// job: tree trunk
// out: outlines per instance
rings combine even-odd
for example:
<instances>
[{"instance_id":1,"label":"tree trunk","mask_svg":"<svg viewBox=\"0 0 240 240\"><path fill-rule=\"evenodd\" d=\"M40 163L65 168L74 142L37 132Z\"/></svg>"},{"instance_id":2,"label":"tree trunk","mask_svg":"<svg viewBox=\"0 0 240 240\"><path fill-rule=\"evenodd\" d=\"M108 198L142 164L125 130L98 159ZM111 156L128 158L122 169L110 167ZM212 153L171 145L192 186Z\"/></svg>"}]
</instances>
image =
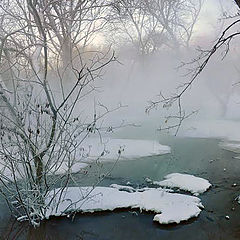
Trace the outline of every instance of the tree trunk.
<instances>
[{"instance_id":1,"label":"tree trunk","mask_svg":"<svg viewBox=\"0 0 240 240\"><path fill-rule=\"evenodd\" d=\"M68 76L68 74L70 71L72 63L71 61L72 57L72 48L71 46L70 39L66 38L68 39L65 39L62 45L62 47L61 51L62 51L61 55L63 68L63 72L64 76Z\"/></svg>"},{"instance_id":2,"label":"tree trunk","mask_svg":"<svg viewBox=\"0 0 240 240\"><path fill-rule=\"evenodd\" d=\"M36 156L35 159L36 176L36 183L39 187L40 191L42 189L43 181L43 163L42 159L38 156Z\"/></svg>"}]
</instances>

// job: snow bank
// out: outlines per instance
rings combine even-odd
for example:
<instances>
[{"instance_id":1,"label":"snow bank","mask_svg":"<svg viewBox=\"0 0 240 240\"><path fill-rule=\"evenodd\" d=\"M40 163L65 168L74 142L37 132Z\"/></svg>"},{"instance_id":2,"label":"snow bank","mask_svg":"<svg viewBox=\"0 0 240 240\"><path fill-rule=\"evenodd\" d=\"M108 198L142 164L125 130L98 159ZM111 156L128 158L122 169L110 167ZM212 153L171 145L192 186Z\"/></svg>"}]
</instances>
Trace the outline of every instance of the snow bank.
<instances>
[{"instance_id":1,"label":"snow bank","mask_svg":"<svg viewBox=\"0 0 240 240\"><path fill-rule=\"evenodd\" d=\"M155 155L160 155L170 153L171 151L170 146L162 145L155 141L142 140L124 139L111 139L103 138L101 142L99 138L87 138L83 143L79 149L77 156L80 157L76 161L71 167L70 171L73 173L76 173L87 167L89 165L87 163L97 159L105 161L117 161L119 154L117 153L121 150L120 160L130 160L142 157L150 156ZM69 169L67 162L63 162L61 166L57 165L52 167L47 174L49 175L54 174L54 175L66 173ZM1 173L9 179L13 181L13 176L10 170L4 167L5 163L0 159L0 169ZM20 179L22 178L19 173L16 178ZM23 173L24 169L21 169L21 165L19 167Z\"/></svg>"},{"instance_id":2,"label":"snow bank","mask_svg":"<svg viewBox=\"0 0 240 240\"><path fill-rule=\"evenodd\" d=\"M55 189L49 193L46 203L49 203L49 207L46 213L46 217L55 216L66 215L74 211L85 212L90 212L112 210L120 208L131 208L154 212L157 213L154 217L153 221L157 221L161 224L178 223L199 215L203 206L199 198L192 196L174 193L170 193L162 189L157 189L149 188L144 191L138 191L130 193L125 191L119 191L118 189L109 187L95 187L94 189L91 187L70 187L62 192L60 189ZM55 200L61 199L60 203L58 204L54 201L49 202L53 195Z\"/></svg>"},{"instance_id":3,"label":"snow bank","mask_svg":"<svg viewBox=\"0 0 240 240\"><path fill-rule=\"evenodd\" d=\"M186 120L183 124L182 128L180 130L178 135L181 136L186 137L207 138L217 138L230 140L235 141L240 141L240 135L238 131L235 130L240 128L240 123L239 121L229 120L208 120L188 121Z\"/></svg>"},{"instance_id":4,"label":"snow bank","mask_svg":"<svg viewBox=\"0 0 240 240\"><path fill-rule=\"evenodd\" d=\"M165 176L165 180L161 181L153 181L153 184L158 185L164 187L177 188L190 192L196 196L204 192L208 189L209 189L211 185L208 180L198 177L196 177L192 175L176 173L172 173Z\"/></svg>"},{"instance_id":5,"label":"snow bank","mask_svg":"<svg viewBox=\"0 0 240 240\"><path fill-rule=\"evenodd\" d=\"M162 145L155 141L144 140L126 139L102 139L102 141L97 138L90 138L85 140L83 146L85 152L88 152L87 156L87 160L95 159L101 156L100 160L111 161L115 161L118 157L118 153L121 149L121 154L120 159L124 160L129 160L138 158L143 157L155 155L160 155L170 153L171 151L170 146Z\"/></svg>"},{"instance_id":6,"label":"snow bank","mask_svg":"<svg viewBox=\"0 0 240 240\"><path fill-rule=\"evenodd\" d=\"M75 163L69 168L68 164L65 162L63 162L61 166L52 167L47 173L47 175L58 175L65 174L69 171L72 173L77 173L89 166L87 163L77 162ZM4 176L2 180L5 181L14 181L14 177L12 172L9 168L5 168L1 166L3 165L0 162L0 169L2 176ZM18 171L16 174L15 172L15 178L19 180L23 178L24 174L20 174ZM23 170L19 168L19 171L24 172ZM21 165L20 167L22 167Z\"/></svg>"},{"instance_id":7,"label":"snow bank","mask_svg":"<svg viewBox=\"0 0 240 240\"><path fill-rule=\"evenodd\" d=\"M220 144L219 142L219 147L223 149L237 153L240 153L240 142L221 142Z\"/></svg>"}]
</instances>

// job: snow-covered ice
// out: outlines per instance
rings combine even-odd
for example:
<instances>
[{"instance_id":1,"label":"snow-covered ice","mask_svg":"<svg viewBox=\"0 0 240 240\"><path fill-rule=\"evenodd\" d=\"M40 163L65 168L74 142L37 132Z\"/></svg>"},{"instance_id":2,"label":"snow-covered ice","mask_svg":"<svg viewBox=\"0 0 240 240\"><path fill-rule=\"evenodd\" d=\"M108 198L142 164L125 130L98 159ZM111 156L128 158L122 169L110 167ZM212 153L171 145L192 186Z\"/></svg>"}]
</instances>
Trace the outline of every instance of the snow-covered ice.
<instances>
[{"instance_id":1,"label":"snow-covered ice","mask_svg":"<svg viewBox=\"0 0 240 240\"><path fill-rule=\"evenodd\" d=\"M240 153L240 142L231 142L223 141L225 142L220 142L219 145L220 148L233 152L238 153Z\"/></svg>"},{"instance_id":2,"label":"snow-covered ice","mask_svg":"<svg viewBox=\"0 0 240 240\"><path fill-rule=\"evenodd\" d=\"M123 139L111 139L103 138L100 142L100 138L89 138L84 141L79 150L79 159L74 162L69 169L67 161L62 163L63 164L52 165L47 174L49 175L54 174L54 175L66 173L69 170L73 173L76 173L83 169L87 167L89 162L97 159L105 161L116 161L119 155L118 153L121 149L121 154L119 160L130 160L142 157L150 156L155 155L160 155L170 153L171 151L170 146L162 145L155 141L145 140ZM8 179L13 180L13 177L11 172L8 168L4 168L5 164L4 162L0 161L0 170ZM23 178L20 175L16 178Z\"/></svg>"},{"instance_id":3,"label":"snow-covered ice","mask_svg":"<svg viewBox=\"0 0 240 240\"><path fill-rule=\"evenodd\" d=\"M165 176L165 180L161 181L153 181L153 184L158 185L163 187L176 188L190 192L196 196L204 192L211 187L211 185L208 180L198 177L196 177L192 175L177 173L173 173Z\"/></svg>"},{"instance_id":4,"label":"snow-covered ice","mask_svg":"<svg viewBox=\"0 0 240 240\"><path fill-rule=\"evenodd\" d=\"M46 203L50 203L46 213L46 217L66 215L74 211L83 212L91 212L111 210L122 208L128 208L137 209L154 212L156 214L153 219L161 224L178 223L199 215L203 206L199 198L192 196L174 193L170 193L160 188L160 189L149 188L142 191L138 191L130 193L125 191L119 191L118 189L109 187L70 187L62 191L59 189L52 190L49 194ZM61 199L59 205L55 200L60 199ZM54 201L49 200L54 196Z\"/></svg>"},{"instance_id":5,"label":"snow-covered ice","mask_svg":"<svg viewBox=\"0 0 240 240\"><path fill-rule=\"evenodd\" d=\"M240 128L240 123L239 121L229 120L221 120L207 119L205 120L191 121L187 121L183 124L184 126L180 129L179 134L179 136L187 137L206 138L216 138L234 141L240 141L240 135L238 131L235 130Z\"/></svg>"},{"instance_id":6,"label":"snow-covered ice","mask_svg":"<svg viewBox=\"0 0 240 240\"><path fill-rule=\"evenodd\" d=\"M86 163L81 162L77 162L70 166L65 162L63 162L61 166L60 166L56 169L57 168L52 168L50 172L49 173L49 174L53 174L57 175L57 174L61 175L59 174L64 174L68 171L70 170L72 174L73 173L77 173L88 166L88 164Z\"/></svg>"},{"instance_id":7,"label":"snow-covered ice","mask_svg":"<svg viewBox=\"0 0 240 240\"><path fill-rule=\"evenodd\" d=\"M57 165L50 168L48 172L47 171L47 175L58 175L65 174L69 171L72 173L77 173L89 166L87 163L79 162L77 162L73 164L70 166L68 166L68 163L64 162L61 165L57 166ZM14 181L14 177L13 174L9 168L3 168L0 163L0 168L1 174L5 176L6 177L1 180L5 181ZM16 172L15 175L16 179L22 179L23 177L24 176L18 173L20 172ZM24 171L22 170L21 170L22 172Z\"/></svg>"},{"instance_id":8,"label":"snow-covered ice","mask_svg":"<svg viewBox=\"0 0 240 240\"><path fill-rule=\"evenodd\" d=\"M170 146L162 145L155 141L146 140L124 139L108 139L106 138L101 140L101 142L99 138L90 138L85 140L83 146L85 152L87 152L87 160L92 159L96 159L101 155L100 160L110 161L114 161L118 158L119 154L117 153L121 150L120 160L129 160L138 158L143 157L155 155L160 155L170 153L171 151Z\"/></svg>"}]
</instances>

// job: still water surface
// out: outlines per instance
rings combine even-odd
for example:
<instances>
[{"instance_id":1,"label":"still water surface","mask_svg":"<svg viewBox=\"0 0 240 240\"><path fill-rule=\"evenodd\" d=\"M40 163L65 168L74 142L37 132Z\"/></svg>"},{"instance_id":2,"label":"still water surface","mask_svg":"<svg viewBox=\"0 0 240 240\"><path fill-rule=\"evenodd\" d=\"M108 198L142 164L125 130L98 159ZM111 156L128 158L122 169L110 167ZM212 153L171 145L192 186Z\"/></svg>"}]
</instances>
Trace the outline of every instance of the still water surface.
<instances>
[{"instance_id":1,"label":"still water surface","mask_svg":"<svg viewBox=\"0 0 240 240\"><path fill-rule=\"evenodd\" d=\"M121 240L125 239L134 240L160 240L181 240L185 239L196 240L219 240L223 239L234 240L240 239L240 206L233 200L240 192L240 160L233 158L236 154L220 149L218 145L219 140L212 139L172 138L161 140L161 143L171 146L172 150L171 154L160 156L147 157L136 160L118 162L111 174L111 177L104 180L100 185L107 186L112 183L125 184L129 181L135 186L146 186L145 177L148 177L154 180L161 180L166 174L174 172L188 173L208 179L214 185L209 191L200 196L205 207L198 218L192 220L178 225L162 226L152 221L154 214L129 210L99 213L94 214L76 215L73 221L67 218L54 218L43 223L39 229L35 230L29 227L25 224L18 224L10 218L7 208L2 203L0 211L0 229L1 239L36 239L63 240L67 239L72 240ZM110 169L112 165L111 163L105 163L103 168ZM89 183L90 179L86 179L81 182L84 185ZM234 182L238 185L235 187L231 186ZM230 216L229 221L225 217L226 215Z\"/></svg>"}]
</instances>

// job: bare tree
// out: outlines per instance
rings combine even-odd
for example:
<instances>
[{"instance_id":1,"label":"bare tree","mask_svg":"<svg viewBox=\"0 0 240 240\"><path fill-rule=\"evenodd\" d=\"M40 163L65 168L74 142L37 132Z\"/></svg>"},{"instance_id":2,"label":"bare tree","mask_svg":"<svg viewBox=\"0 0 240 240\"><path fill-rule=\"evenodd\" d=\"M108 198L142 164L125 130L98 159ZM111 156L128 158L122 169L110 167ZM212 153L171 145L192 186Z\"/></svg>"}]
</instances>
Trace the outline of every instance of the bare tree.
<instances>
[{"instance_id":1,"label":"bare tree","mask_svg":"<svg viewBox=\"0 0 240 240\"><path fill-rule=\"evenodd\" d=\"M239 17L239 13L238 13L230 18L237 18L224 29L220 36L216 41L212 48L209 50L198 49L200 53L197 57L188 63L183 63L182 67L183 66L190 65L195 67L190 68L189 76L190 74L190 80L182 85L178 86L177 91L170 96L165 96L161 93L158 97L158 99L150 101L148 107L145 109L148 114L152 109L157 108L161 106L165 108L170 108L174 106L176 107L177 111L176 115L171 115L166 117L165 124L170 124L165 127L161 127L160 130L165 130L176 129L175 135L177 134L184 120L189 117L197 111L194 111L190 113L186 113L182 105L182 99L187 91L188 91L208 64L214 55L220 50L222 50L222 60L229 53L231 43L240 35L239 28L240 21ZM235 0L238 7L239 12L239 1Z\"/></svg>"},{"instance_id":2,"label":"bare tree","mask_svg":"<svg viewBox=\"0 0 240 240\"><path fill-rule=\"evenodd\" d=\"M145 13L143 5L143 1L129 1L121 0L112 2L112 7L116 16L112 19L113 29L116 35L124 38L126 37L132 44L142 55L150 53L154 49L151 49L151 41L155 33L155 29L157 26L154 20L149 16Z\"/></svg>"},{"instance_id":3,"label":"bare tree","mask_svg":"<svg viewBox=\"0 0 240 240\"><path fill-rule=\"evenodd\" d=\"M74 63L81 64L82 62L83 52L86 51L86 47L89 46L97 35L104 27L107 22L105 13L108 6L104 0L85 1L75 0L73 1L34 1L33 4L40 17L43 22L45 29L45 33L48 43L48 49L52 61L55 60L55 65L59 65L63 71L59 76L63 77L64 73L70 72ZM36 31L35 24L36 20L29 7L24 0L16 1L3 0L1 6L2 17L7 15L8 21L11 17L15 24L15 28L19 28L23 27L22 32L24 38L27 39L28 45L24 47L32 48L30 46L36 46L36 42L38 41L38 47L34 51L30 51L32 55L29 57L34 58L33 64L38 65L35 69L39 69L39 60L42 47L39 41L36 37ZM23 42L18 39L12 39L13 42ZM5 24L5 26L10 27Z\"/></svg>"},{"instance_id":4,"label":"bare tree","mask_svg":"<svg viewBox=\"0 0 240 240\"><path fill-rule=\"evenodd\" d=\"M141 54L148 54L164 47L167 47L173 49L178 49L182 46L189 47L193 34L194 27L198 19L202 5L204 1L202 0L171 1L167 0L161 1L163 0L132 1L118 0L112 3L113 8L119 17L115 18L114 27L115 30L120 31L120 36L126 35L131 42L137 46L138 50Z\"/></svg>"},{"instance_id":5,"label":"bare tree","mask_svg":"<svg viewBox=\"0 0 240 240\"><path fill-rule=\"evenodd\" d=\"M193 32L194 27L197 21L204 1L203 0L171 1L166 0L164 1L157 1L147 0L149 1L144 1L144 5L147 12L156 19L156 21L161 28L161 29L166 35L171 48L179 48L181 44L186 47L189 47Z\"/></svg>"},{"instance_id":6,"label":"bare tree","mask_svg":"<svg viewBox=\"0 0 240 240\"><path fill-rule=\"evenodd\" d=\"M60 197L64 189L68 187L69 183L77 183L72 173L73 165L85 158L89 151L82 148L82 144L89 135L95 133L100 134L103 123L97 123L112 111L100 104L101 112L93 108L94 115L89 119L82 119L76 108L81 106L80 101L95 90L94 83L102 74L102 69L111 62L115 60L114 54L96 52L90 61L73 65L71 63L71 75L72 79L69 90L65 91L62 82L62 77L58 78L59 82L54 85L50 81L55 74L54 69L61 70L56 64L54 57L53 50L62 52L64 61L71 61L73 56L65 57L66 49L61 51L67 43L67 48L79 42L77 32L83 31L86 36L84 38L86 43L92 28L84 24L76 28L75 21L79 23L72 15L77 14L81 16L85 10L95 13L96 5L88 5L87 1L77 1L72 5L73 1L65 1L63 6L57 1L44 1L23 0L15 2L7 1L2 1L0 16L2 25L0 32L1 36L0 55L1 72L0 91L0 154L1 162L0 179L1 185L0 192L4 197L9 207L18 220L28 220L31 225L38 226L45 216L48 206L52 202L51 198L47 204L45 200L51 188L60 187ZM66 39L59 40L57 36L59 30L64 38L70 38L66 44ZM90 25L97 19L88 19ZM59 45L54 47L56 38ZM71 29L67 28L68 24L72 24ZM101 175L97 180L101 181ZM105 154L104 150L100 157ZM87 173L83 170L82 175ZM109 131L108 127L105 131Z\"/></svg>"},{"instance_id":7,"label":"bare tree","mask_svg":"<svg viewBox=\"0 0 240 240\"><path fill-rule=\"evenodd\" d=\"M82 52L86 46L88 46L96 36L95 33L103 29L106 23L105 13L107 6L106 2L101 0L87 1L83 1L77 0L75 1L60 1L62 2L55 1L49 2L44 2L44 4L39 6L39 8L44 10L44 14L46 15L46 28L54 50L60 53L61 58L63 66L63 69L67 67L75 59L78 54L79 48ZM74 51L76 52L74 57Z\"/></svg>"}]
</instances>

